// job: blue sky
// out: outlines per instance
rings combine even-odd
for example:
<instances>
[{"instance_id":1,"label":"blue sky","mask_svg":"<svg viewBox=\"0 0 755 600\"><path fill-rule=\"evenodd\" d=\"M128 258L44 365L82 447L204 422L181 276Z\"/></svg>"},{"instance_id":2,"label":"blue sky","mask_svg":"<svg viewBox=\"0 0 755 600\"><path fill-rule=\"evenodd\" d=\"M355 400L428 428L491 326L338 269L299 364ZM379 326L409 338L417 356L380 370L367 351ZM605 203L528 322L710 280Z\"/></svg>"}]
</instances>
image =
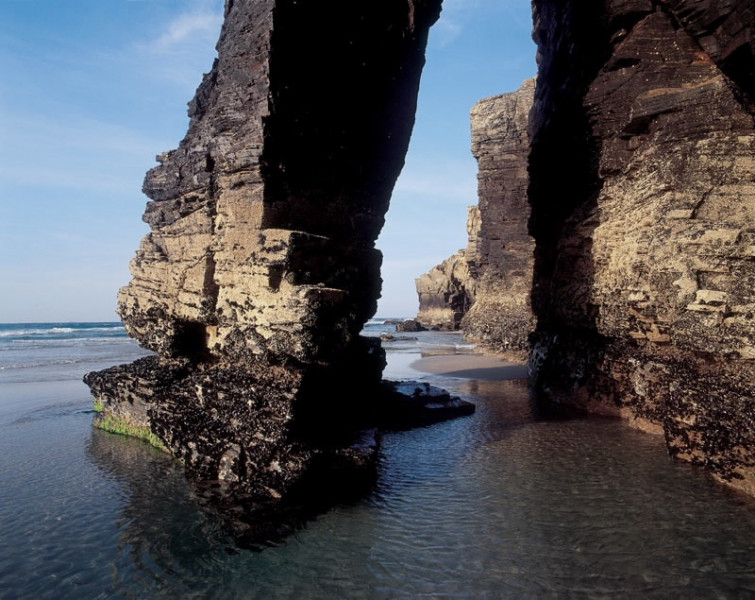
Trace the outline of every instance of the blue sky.
<instances>
[{"instance_id":1,"label":"blue sky","mask_svg":"<svg viewBox=\"0 0 755 600\"><path fill-rule=\"evenodd\" d=\"M205 72L210 69L222 17L223 0L0 0L0 185L0 322L115 320L116 290L129 281L128 264L147 228L140 220L147 199L140 192L143 178L158 153L175 148L187 129L186 106ZM529 0L445 0L443 15L431 32L412 143L378 245L384 254L383 293L378 312L382 316L412 316L418 308L413 279L466 244L466 207L476 202L476 164L470 153L469 111L477 99L514 90L535 72Z\"/></svg>"}]
</instances>

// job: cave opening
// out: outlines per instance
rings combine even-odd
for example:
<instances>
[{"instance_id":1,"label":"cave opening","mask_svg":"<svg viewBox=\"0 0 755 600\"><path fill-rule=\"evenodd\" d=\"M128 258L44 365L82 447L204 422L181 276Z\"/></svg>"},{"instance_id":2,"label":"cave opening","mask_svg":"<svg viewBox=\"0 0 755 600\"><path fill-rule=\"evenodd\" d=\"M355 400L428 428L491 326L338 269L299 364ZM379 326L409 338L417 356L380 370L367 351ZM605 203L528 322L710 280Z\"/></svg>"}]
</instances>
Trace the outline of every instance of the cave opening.
<instances>
[{"instance_id":1,"label":"cave opening","mask_svg":"<svg viewBox=\"0 0 755 600\"><path fill-rule=\"evenodd\" d=\"M208 340L208 332L206 326L202 323L185 320L181 320L176 323L173 344L173 354L177 357L187 358L192 362L196 363L207 359L209 355Z\"/></svg>"}]
</instances>

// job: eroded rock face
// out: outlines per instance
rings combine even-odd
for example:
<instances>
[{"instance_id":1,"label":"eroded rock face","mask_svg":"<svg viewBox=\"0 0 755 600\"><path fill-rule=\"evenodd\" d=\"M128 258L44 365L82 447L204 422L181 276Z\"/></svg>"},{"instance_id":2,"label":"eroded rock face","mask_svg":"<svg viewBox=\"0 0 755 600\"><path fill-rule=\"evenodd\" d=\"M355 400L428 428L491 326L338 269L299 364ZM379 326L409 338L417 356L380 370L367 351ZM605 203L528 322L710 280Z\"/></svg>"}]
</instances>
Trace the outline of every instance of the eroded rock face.
<instances>
[{"instance_id":1,"label":"eroded rock face","mask_svg":"<svg viewBox=\"0 0 755 600\"><path fill-rule=\"evenodd\" d=\"M143 190L151 199L143 218L151 227L131 264L132 282L119 293L118 310L129 333L157 356L86 376L86 381L109 415L151 428L197 480L214 481L244 497L247 506L265 506L285 498L322 465L336 465L344 472L360 468L375 455L346 438L370 422L385 360L378 342L358 337L363 325L374 313L380 288L380 253L373 247L409 142L429 26L439 17L440 0L394 0L314 3L291 0L227 0L217 59L189 105L190 129L178 149L162 154L146 178Z\"/></svg>"},{"instance_id":2,"label":"eroded rock face","mask_svg":"<svg viewBox=\"0 0 755 600\"><path fill-rule=\"evenodd\" d=\"M356 338L364 322L374 313L379 292L380 253L374 249L395 180L401 168L412 124L427 28L437 17L440 3L396 0L383 4L335 2L316 7L291 1L229 2L216 63L204 80L190 106L191 128L178 149L157 157L162 164L148 172L143 191L152 199L143 217L153 230L144 240L131 267L135 278L119 295L119 311L131 335L162 356L185 356L197 352L218 360L271 355L304 363L333 361Z\"/></svg>"},{"instance_id":3,"label":"eroded rock face","mask_svg":"<svg viewBox=\"0 0 755 600\"><path fill-rule=\"evenodd\" d=\"M471 111L472 151L478 162L478 185L480 225L476 236L470 236L470 250L475 254L475 302L461 324L468 338L480 341L498 350L525 351L528 347L528 335L534 330L534 320L530 304L534 243L528 232L530 211L527 193L529 179L527 170L530 148L528 129L529 116L534 96L535 79L526 81L518 91L481 100Z\"/></svg>"},{"instance_id":4,"label":"eroded rock face","mask_svg":"<svg viewBox=\"0 0 755 600\"><path fill-rule=\"evenodd\" d=\"M528 335L534 330L534 319L530 305L534 243L527 230L530 213L528 198L529 117L534 95L535 79L526 81L518 91L482 99L471 110L472 152L478 162L478 205L470 207L467 226L468 246L415 280L419 299L418 319L425 325L451 329L462 328L467 337L500 351L527 351Z\"/></svg>"},{"instance_id":5,"label":"eroded rock face","mask_svg":"<svg viewBox=\"0 0 755 600\"><path fill-rule=\"evenodd\" d=\"M446 330L459 330L463 316L469 311L475 297L477 256L471 240L476 238L480 223L479 212L477 206L469 206L467 227L470 243L467 249L462 249L426 273L415 279L415 286L418 294L419 306L417 321L427 328Z\"/></svg>"},{"instance_id":6,"label":"eroded rock face","mask_svg":"<svg viewBox=\"0 0 755 600\"><path fill-rule=\"evenodd\" d=\"M555 399L612 414L623 414L641 426L662 430L673 453L708 466L716 475L755 493L755 270L755 130L753 117L754 9L752 2L615 0L600 10L577 1L560 3L536 0L536 40L539 46L540 70L533 113L531 171L532 232L537 241L533 304L539 323L530 362L536 382Z\"/></svg>"}]
</instances>

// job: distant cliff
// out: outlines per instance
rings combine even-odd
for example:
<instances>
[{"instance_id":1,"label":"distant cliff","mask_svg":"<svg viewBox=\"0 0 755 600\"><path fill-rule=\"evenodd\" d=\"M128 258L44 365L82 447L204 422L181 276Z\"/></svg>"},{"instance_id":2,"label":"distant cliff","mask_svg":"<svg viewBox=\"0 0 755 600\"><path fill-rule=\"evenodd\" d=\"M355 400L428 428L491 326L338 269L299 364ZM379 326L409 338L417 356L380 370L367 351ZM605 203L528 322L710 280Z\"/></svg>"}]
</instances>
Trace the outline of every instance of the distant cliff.
<instances>
[{"instance_id":1,"label":"distant cliff","mask_svg":"<svg viewBox=\"0 0 755 600\"><path fill-rule=\"evenodd\" d=\"M527 350L528 336L535 326L530 304L533 262L534 241L528 233L529 205L527 194L529 179L527 170L530 147L528 130L529 116L534 96L535 80L528 80L515 92L482 100L471 110L472 151L478 163L478 187L480 227L476 238L470 240L477 253L475 302L461 323L467 337L483 342L497 350Z\"/></svg>"},{"instance_id":2,"label":"distant cliff","mask_svg":"<svg viewBox=\"0 0 755 600\"><path fill-rule=\"evenodd\" d=\"M446 330L458 330L462 320L474 302L477 280L476 263L480 259L473 241L477 238L480 226L480 214L477 206L469 206L467 228L470 243L468 247L459 251L415 280L419 303L417 321L427 328Z\"/></svg>"},{"instance_id":3,"label":"distant cliff","mask_svg":"<svg viewBox=\"0 0 755 600\"><path fill-rule=\"evenodd\" d=\"M532 278L534 240L528 235L529 206L527 192L529 179L527 171L530 148L528 130L529 115L534 96L535 80L528 80L518 91L481 100L471 110L472 151L478 163L478 205L470 210L468 224L469 243L467 248L416 280L419 302L418 320L424 325L463 330L467 336L497 350L526 351L528 335L535 327L529 300Z\"/></svg>"}]
</instances>

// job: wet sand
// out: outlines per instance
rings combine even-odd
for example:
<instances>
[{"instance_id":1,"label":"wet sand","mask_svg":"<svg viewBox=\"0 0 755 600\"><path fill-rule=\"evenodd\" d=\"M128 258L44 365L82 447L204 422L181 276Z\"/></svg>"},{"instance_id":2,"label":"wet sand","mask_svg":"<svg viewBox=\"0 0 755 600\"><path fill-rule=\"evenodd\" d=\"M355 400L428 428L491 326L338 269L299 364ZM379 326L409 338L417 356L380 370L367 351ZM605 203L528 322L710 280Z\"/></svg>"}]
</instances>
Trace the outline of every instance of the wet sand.
<instances>
[{"instance_id":1,"label":"wet sand","mask_svg":"<svg viewBox=\"0 0 755 600\"><path fill-rule=\"evenodd\" d=\"M425 357L411 363L410 367L419 371L449 377L495 381L522 379L527 377L527 365L509 362L497 357L481 355L439 355Z\"/></svg>"}]
</instances>

